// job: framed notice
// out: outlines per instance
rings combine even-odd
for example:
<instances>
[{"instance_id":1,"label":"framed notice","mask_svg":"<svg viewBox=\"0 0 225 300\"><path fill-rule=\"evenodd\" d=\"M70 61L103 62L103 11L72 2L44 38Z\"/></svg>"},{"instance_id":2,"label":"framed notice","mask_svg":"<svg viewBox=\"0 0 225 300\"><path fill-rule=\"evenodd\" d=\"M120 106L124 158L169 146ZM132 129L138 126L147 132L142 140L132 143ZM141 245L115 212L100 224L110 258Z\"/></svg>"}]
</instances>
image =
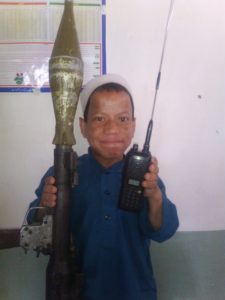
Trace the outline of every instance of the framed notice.
<instances>
[{"instance_id":1,"label":"framed notice","mask_svg":"<svg viewBox=\"0 0 225 300\"><path fill-rule=\"evenodd\" d=\"M4 2L0 0L0 92L50 92L48 77L48 63L61 19L64 7L64 0L39 1L39 2L27 0L11 0ZM105 0L74 0L74 13L84 66L84 84L90 79L96 76L106 73L106 46L105 37L106 29Z\"/></svg>"}]
</instances>

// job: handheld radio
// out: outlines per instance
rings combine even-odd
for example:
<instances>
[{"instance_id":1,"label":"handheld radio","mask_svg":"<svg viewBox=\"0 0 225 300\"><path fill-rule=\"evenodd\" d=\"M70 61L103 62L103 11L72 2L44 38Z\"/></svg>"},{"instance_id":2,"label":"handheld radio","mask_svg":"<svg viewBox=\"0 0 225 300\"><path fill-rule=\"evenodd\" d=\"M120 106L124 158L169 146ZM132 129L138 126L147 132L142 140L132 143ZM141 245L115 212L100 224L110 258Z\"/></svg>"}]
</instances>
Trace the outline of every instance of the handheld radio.
<instances>
[{"instance_id":1,"label":"handheld radio","mask_svg":"<svg viewBox=\"0 0 225 300\"><path fill-rule=\"evenodd\" d=\"M138 150L138 145L134 144L132 148L128 152L126 156L125 161L123 172L123 179L121 191L119 201L119 208L128 211L134 212L138 212L141 208L144 200L143 195L144 189L142 186L142 182L144 178L144 174L148 171L149 166L151 162L151 154L149 150L150 145L150 141L153 127L153 118L159 85L160 82L162 65L164 56L166 43L169 24L171 17L173 9L174 0L171 0L169 12L166 27L161 57L158 75L155 88L155 92L152 110L151 117L148 126L144 145L141 151Z\"/></svg>"}]
</instances>

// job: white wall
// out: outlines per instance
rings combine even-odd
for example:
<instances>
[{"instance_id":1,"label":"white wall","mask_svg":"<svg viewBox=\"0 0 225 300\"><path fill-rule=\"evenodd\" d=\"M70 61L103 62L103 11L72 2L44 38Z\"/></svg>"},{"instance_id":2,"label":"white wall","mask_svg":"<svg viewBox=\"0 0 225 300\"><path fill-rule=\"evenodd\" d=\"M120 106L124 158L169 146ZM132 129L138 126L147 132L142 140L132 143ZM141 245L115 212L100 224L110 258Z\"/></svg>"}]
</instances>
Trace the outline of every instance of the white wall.
<instances>
[{"instance_id":1,"label":"white wall","mask_svg":"<svg viewBox=\"0 0 225 300\"><path fill-rule=\"evenodd\" d=\"M166 184L169 197L177 204L180 220L180 230L216 230L225 229L225 145L224 136L225 126L224 122L225 110L225 20L224 16L225 4L224 0L176 0L169 33L157 103L151 147L152 153L159 158L160 174ZM38 184L43 173L52 164L53 154L54 116L50 95L36 94L0 94L0 228L20 226L27 206L34 197L34 191ZM145 133L151 110L165 27L170 1L166 0L107 0L107 72L116 72L126 77L132 86L136 106L137 128L134 140L143 145ZM76 151L80 154L85 152L87 144L82 139L79 133L77 118L75 122L77 142ZM79 107L77 117L81 112Z\"/></svg>"}]
</instances>

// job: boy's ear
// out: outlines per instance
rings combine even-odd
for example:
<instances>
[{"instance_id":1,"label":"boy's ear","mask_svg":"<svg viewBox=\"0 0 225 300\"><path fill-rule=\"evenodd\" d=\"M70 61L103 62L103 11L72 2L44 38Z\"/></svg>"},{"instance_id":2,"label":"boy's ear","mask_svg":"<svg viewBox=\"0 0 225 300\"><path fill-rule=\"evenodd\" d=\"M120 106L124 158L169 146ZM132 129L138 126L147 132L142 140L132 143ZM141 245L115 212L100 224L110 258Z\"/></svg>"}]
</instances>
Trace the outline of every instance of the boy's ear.
<instances>
[{"instance_id":1,"label":"boy's ear","mask_svg":"<svg viewBox=\"0 0 225 300\"><path fill-rule=\"evenodd\" d=\"M86 123L84 119L80 117L79 120L80 129L82 134L85 139L86 137Z\"/></svg>"}]
</instances>

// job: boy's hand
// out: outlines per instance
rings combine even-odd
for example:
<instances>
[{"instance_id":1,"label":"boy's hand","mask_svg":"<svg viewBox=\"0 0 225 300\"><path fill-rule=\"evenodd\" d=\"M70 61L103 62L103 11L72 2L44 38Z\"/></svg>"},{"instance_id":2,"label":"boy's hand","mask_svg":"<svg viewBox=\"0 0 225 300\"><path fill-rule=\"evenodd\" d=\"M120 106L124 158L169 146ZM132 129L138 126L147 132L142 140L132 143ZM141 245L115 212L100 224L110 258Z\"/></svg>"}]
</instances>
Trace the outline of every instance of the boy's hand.
<instances>
[{"instance_id":1,"label":"boy's hand","mask_svg":"<svg viewBox=\"0 0 225 300\"><path fill-rule=\"evenodd\" d=\"M158 185L158 171L159 173L158 163L157 159L153 157L148 171L145 175L142 184L145 189L144 191L144 195L148 198L149 208L149 220L151 224L155 230L159 230L161 228L162 224L162 220L163 216L162 211L162 202L163 204L162 194L160 189Z\"/></svg>"},{"instance_id":2,"label":"boy's hand","mask_svg":"<svg viewBox=\"0 0 225 300\"><path fill-rule=\"evenodd\" d=\"M158 162L156 158L152 156L152 160L148 171L145 175L144 178L144 182L143 180L142 185L145 189L144 194L145 192L145 196L149 198L153 196L154 196L155 193L159 194L158 179L158 175L159 171Z\"/></svg>"},{"instance_id":3,"label":"boy's hand","mask_svg":"<svg viewBox=\"0 0 225 300\"><path fill-rule=\"evenodd\" d=\"M55 207L56 203L56 195L57 189L55 185L54 186L55 180L56 179L52 176L50 176L45 179L45 183L41 199L40 206L48 207L52 208Z\"/></svg>"}]
</instances>

